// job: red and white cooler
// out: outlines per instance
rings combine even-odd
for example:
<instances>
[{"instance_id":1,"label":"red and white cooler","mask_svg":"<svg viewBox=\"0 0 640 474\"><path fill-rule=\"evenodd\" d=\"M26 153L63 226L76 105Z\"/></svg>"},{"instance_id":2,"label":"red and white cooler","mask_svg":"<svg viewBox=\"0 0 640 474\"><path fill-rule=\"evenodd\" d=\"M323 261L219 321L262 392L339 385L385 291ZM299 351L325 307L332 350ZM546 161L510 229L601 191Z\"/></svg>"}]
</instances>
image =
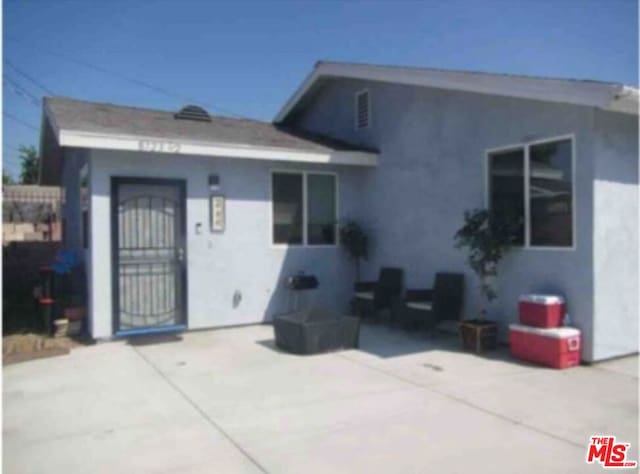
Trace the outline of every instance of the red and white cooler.
<instances>
[{"instance_id":1,"label":"red and white cooler","mask_svg":"<svg viewBox=\"0 0 640 474\"><path fill-rule=\"evenodd\" d=\"M581 335L579 329L567 327L552 328L548 329L512 324L510 328L510 345L512 355L517 358L555 368L565 368L578 365L580 361Z\"/></svg>"},{"instance_id":2,"label":"red and white cooler","mask_svg":"<svg viewBox=\"0 0 640 474\"><path fill-rule=\"evenodd\" d=\"M524 325L546 328L561 327L565 311L565 304L564 300L561 296L553 295L527 294L529 295L522 295L519 300L519 314L520 322Z\"/></svg>"}]
</instances>

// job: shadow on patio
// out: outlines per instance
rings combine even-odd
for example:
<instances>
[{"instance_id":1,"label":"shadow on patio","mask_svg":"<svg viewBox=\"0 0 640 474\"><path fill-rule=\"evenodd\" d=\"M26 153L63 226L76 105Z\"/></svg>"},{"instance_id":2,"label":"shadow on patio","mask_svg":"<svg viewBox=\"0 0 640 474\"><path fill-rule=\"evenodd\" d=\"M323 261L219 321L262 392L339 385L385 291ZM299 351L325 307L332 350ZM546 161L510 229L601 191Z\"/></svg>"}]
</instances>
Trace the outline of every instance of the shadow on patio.
<instances>
[{"instance_id":1,"label":"shadow on patio","mask_svg":"<svg viewBox=\"0 0 640 474\"><path fill-rule=\"evenodd\" d=\"M474 353L466 352L462 350L459 336L452 332L436 331L432 334L421 331L407 331L394 326L365 322L361 324L358 351L383 359L424 354L435 351L465 354L476 357ZM532 365L512 358L507 347L503 346L496 350L476 355L484 359L508 361L516 365L535 367ZM274 339L265 339L257 341L257 343L274 351L285 353L276 346ZM433 370L439 370L434 365Z\"/></svg>"}]
</instances>

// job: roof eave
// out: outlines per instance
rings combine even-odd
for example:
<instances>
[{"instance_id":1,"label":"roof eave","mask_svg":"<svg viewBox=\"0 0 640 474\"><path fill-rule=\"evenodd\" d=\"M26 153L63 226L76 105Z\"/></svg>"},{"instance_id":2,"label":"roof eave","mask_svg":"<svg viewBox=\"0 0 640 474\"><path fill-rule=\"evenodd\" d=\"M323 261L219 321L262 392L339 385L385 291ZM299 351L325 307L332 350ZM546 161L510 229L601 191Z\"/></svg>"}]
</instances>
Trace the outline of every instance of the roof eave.
<instances>
[{"instance_id":1,"label":"roof eave","mask_svg":"<svg viewBox=\"0 0 640 474\"><path fill-rule=\"evenodd\" d=\"M132 151L179 155L189 155L239 159L249 159L346 165L361 166L377 166L378 154L372 152L356 150L342 150L310 151L287 148L263 147L252 145L222 143L216 142L198 142L132 135L101 134L89 132L68 130L58 130L58 143L64 147L126 151Z\"/></svg>"},{"instance_id":2,"label":"roof eave","mask_svg":"<svg viewBox=\"0 0 640 474\"><path fill-rule=\"evenodd\" d=\"M284 104L274 119L274 123L281 123L295 107L302 98L311 88L316 82L320 76L319 68L321 63L317 63L312 71L308 74L300 85Z\"/></svg>"},{"instance_id":3,"label":"roof eave","mask_svg":"<svg viewBox=\"0 0 640 474\"><path fill-rule=\"evenodd\" d=\"M534 78L482 73L438 70L423 70L412 68L389 68L358 64L329 63L319 62L274 118L274 122L279 123L285 120L309 91L320 79L334 77L446 89L551 102L588 106L610 109L613 99L620 89L633 89L626 86L588 81L575 81L560 79Z\"/></svg>"}]
</instances>

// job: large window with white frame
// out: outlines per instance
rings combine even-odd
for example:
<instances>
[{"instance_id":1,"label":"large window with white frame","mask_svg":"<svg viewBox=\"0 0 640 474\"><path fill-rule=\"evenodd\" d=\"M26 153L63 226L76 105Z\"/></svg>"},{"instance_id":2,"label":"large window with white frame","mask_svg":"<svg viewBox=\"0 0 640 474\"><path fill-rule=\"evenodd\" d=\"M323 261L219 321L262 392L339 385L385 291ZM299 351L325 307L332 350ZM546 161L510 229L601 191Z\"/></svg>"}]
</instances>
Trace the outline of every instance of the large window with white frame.
<instances>
[{"instance_id":1,"label":"large window with white frame","mask_svg":"<svg viewBox=\"0 0 640 474\"><path fill-rule=\"evenodd\" d=\"M488 205L492 218L514 223L514 240L516 244L529 248L573 248L575 240L574 143L572 136L537 141L490 151L487 158L488 182Z\"/></svg>"},{"instance_id":2,"label":"large window with white frame","mask_svg":"<svg viewBox=\"0 0 640 474\"><path fill-rule=\"evenodd\" d=\"M272 175L272 243L276 245L305 245L309 246L330 245L337 245L337 177L334 173L274 171Z\"/></svg>"}]
</instances>

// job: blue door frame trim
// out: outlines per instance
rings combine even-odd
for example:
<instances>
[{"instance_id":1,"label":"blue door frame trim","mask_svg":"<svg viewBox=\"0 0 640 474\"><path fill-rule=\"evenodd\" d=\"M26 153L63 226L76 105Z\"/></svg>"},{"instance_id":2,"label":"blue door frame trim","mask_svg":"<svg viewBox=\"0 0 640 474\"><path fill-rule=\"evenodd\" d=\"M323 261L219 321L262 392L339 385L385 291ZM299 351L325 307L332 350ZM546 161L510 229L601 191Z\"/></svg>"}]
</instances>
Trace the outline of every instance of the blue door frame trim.
<instances>
[{"instance_id":1,"label":"blue door frame trim","mask_svg":"<svg viewBox=\"0 0 640 474\"><path fill-rule=\"evenodd\" d=\"M187 330L187 326L183 324L181 325L175 325L159 327L154 327L139 329L134 329L119 331L115 333L115 337L119 337L140 336L157 334L172 333L176 333L183 332Z\"/></svg>"},{"instance_id":2,"label":"blue door frame trim","mask_svg":"<svg viewBox=\"0 0 640 474\"><path fill-rule=\"evenodd\" d=\"M131 336L184 331L188 328L189 314L187 293L188 295L187 262L188 250L186 234L186 179L176 179L119 176L111 176L111 224L112 246L111 250L112 278L112 334L117 337L124 336ZM119 319L119 286L118 277L119 273L118 256L119 237L117 216L118 206L118 189L120 184L163 184L176 185L179 190L181 211L180 228L180 236L182 240L184 249L184 258L179 277L182 281L182 295L181 302L184 313L184 324L158 327L153 327L118 331Z\"/></svg>"}]
</instances>

